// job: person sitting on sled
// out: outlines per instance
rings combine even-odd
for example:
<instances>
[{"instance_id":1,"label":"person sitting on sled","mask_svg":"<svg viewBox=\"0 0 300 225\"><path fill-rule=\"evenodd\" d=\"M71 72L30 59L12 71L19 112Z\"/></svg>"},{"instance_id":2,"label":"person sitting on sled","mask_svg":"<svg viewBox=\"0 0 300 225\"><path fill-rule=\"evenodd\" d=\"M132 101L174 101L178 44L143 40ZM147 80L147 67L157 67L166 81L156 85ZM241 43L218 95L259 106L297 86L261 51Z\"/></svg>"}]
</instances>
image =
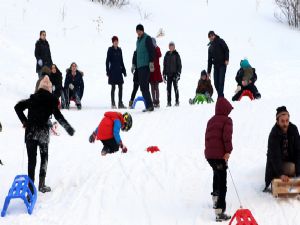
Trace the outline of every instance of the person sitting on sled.
<instances>
[{"instance_id":1,"label":"person sitting on sled","mask_svg":"<svg viewBox=\"0 0 300 225\"><path fill-rule=\"evenodd\" d=\"M289 121L290 117L289 113L284 105L281 107L277 108L276 119L276 123L273 127L269 136L268 143L267 159L265 175L265 187L264 192L269 191L268 188L274 178L280 178L284 182L288 182L290 177L300 177L300 139L298 130L296 126Z\"/></svg>"},{"instance_id":2,"label":"person sitting on sled","mask_svg":"<svg viewBox=\"0 0 300 225\"><path fill-rule=\"evenodd\" d=\"M241 68L239 69L235 78L238 84L235 94L232 98L232 101L238 101L242 94L245 90L249 90L253 95L253 96L255 99L259 99L261 98L261 94L258 91L254 83L256 82L257 78L256 71L255 73L255 68L252 68L247 59L243 59L245 60L241 60L240 65Z\"/></svg>"},{"instance_id":3,"label":"person sitting on sled","mask_svg":"<svg viewBox=\"0 0 300 225\"><path fill-rule=\"evenodd\" d=\"M89 140L90 144L95 142L95 140L100 140L103 144L103 148L100 155L104 156L107 154L113 153L118 151L120 146L120 149L121 147L123 153L127 153L127 148L123 143L120 136L120 130L125 131L127 131L131 129L132 125L132 118L130 114L126 112L122 115L121 113L117 112L105 112L104 117L94 132L90 135Z\"/></svg>"},{"instance_id":4,"label":"person sitting on sled","mask_svg":"<svg viewBox=\"0 0 300 225\"><path fill-rule=\"evenodd\" d=\"M212 96L213 94L213 88L211 84L211 81L208 76L206 71L204 69L201 73L201 76L198 82L198 85L196 91L196 97L195 95L194 99L190 99L189 102L191 104L196 104L194 103L200 104L198 103L206 101L209 103L213 102Z\"/></svg>"}]
</instances>

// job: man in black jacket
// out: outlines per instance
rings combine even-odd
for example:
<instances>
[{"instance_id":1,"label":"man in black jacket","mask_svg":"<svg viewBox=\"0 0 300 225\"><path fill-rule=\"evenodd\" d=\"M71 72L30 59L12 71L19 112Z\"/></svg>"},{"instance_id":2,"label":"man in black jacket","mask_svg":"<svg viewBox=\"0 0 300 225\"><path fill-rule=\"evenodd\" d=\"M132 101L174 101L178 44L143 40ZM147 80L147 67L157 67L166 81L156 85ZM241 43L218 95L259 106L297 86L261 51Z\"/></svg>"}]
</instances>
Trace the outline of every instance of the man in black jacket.
<instances>
[{"instance_id":1,"label":"man in black jacket","mask_svg":"<svg viewBox=\"0 0 300 225\"><path fill-rule=\"evenodd\" d=\"M227 66L229 62L229 50L227 45L224 40L214 33L214 31L210 31L208 34L208 37L210 41L209 45L208 54L208 66L207 71L210 78L211 68L212 70L212 65L214 65L214 84L218 94L218 97L224 97L224 91L225 75Z\"/></svg>"},{"instance_id":2,"label":"man in black jacket","mask_svg":"<svg viewBox=\"0 0 300 225\"><path fill-rule=\"evenodd\" d=\"M38 41L36 42L35 47L35 55L37 62L36 68L36 72L38 73L39 78L41 77L42 73L41 69L45 66L49 68L50 68L52 64L52 60L51 56L50 47L48 42L46 39L46 33L43 29L41 32L40 30L40 37Z\"/></svg>"},{"instance_id":3,"label":"man in black jacket","mask_svg":"<svg viewBox=\"0 0 300 225\"><path fill-rule=\"evenodd\" d=\"M181 59L179 53L176 51L174 42L170 42L169 45L169 51L165 53L164 61L163 74L164 78L167 82L167 106L170 107L171 105L171 95L172 83L174 87L175 96L176 100L175 102L175 106L179 106L179 99L178 82L180 79L181 72L182 68Z\"/></svg>"},{"instance_id":4,"label":"man in black jacket","mask_svg":"<svg viewBox=\"0 0 300 225\"><path fill-rule=\"evenodd\" d=\"M276 118L277 122L272 129L269 136L266 168L265 177L265 187L264 191L267 191L270 184L274 178L280 178L284 182L288 182L290 177L300 176L300 139L298 130L296 126L289 121L289 113L284 105L281 107L277 108Z\"/></svg>"},{"instance_id":5,"label":"man in black jacket","mask_svg":"<svg viewBox=\"0 0 300 225\"><path fill-rule=\"evenodd\" d=\"M58 101L56 97L51 93L52 89L52 86L48 76L47 75L40 81L38 90L36 93L31 95L29 99L23 100L17 103L15 107L16 112L25 129L25 141L27 150L28 160L28 174L30 178L34 181L35 177L36 157L37 153L37 147L40 147L41 162L39 178L39 183L38 190L43 193L51 191L51 188L45 185L45 179L47 170L48 158L48 145L50 137L49 136L49 127L48 123L49 117L53 114L57 120L65 129L72 137L75 131L65 119L61 113L58 108ZM23 111L28 108L28 116L26 117ZM30 186L29 186L32 191L34 189Z\"/></svg>"}]
</instances>

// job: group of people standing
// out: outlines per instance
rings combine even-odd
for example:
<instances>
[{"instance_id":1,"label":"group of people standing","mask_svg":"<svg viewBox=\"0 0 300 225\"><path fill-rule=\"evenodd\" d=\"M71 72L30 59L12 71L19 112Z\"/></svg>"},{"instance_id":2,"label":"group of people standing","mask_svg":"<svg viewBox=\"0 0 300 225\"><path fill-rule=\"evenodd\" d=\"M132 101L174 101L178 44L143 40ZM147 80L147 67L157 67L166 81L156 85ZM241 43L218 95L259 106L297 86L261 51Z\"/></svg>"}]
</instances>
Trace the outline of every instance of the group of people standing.
<instances>
[{"instance_id":1,"label":"group of people standing","mask_svg":"<svg viewBox=\"0 0 300 225\"><path fill-rule=\"evenodd\" d=\"M136 28L136 32L138 37L136 44L136 49L133 54L131 71L133 74L133 89L129 103L129 107L131 107L134 101L139 86L144 98L146 107L145 111L153 111L155 107L160 107L159 83L164 81L167 82L168 100L167 106L171 106L171 93L172 85L173 83L176 98L175 105L179 106L179 99L178 82L180 78L181 70L182 66L180 57L177 51L176 52L174 42L170 42L169 49L164 58L163 71L163 77L162 75L159 60L162 56L161 51L154 38L145 33L143 25L139 24ZM126 77L127 75L123 60L122 51L118 45L119 43L118 37L114 36L112 39L112 46L107 50L106 67L106 73L108 77L108 83L112 86L111 91L111 104L112 108L116 108L115 97L115 87L117 84L119 91L118 98L119 96L118 108L126 108L123 103L122 97L123 83L124 83L123 76ZM151 85L151 93L150 95L149 85Z\"/></svg>"},{"instance_id":2,"label":"group of people standing","mask_svg":"<svg viewBox=\"0 0 300 225\"><path fill-rule=\"evenodd\" d=\"M39 81L46 75L49 77L52 84L52 90L55 96L59 99L61 99L61 108L69 109L70 105L70 101L74 101L76 105L79 110L82 108L81 101L84 91L83 71L78 70L77 64L73 61L70 66L66 71L64 86L62 85L63 79L61 71L57 67L52 61L50 46L46 38L46 33L43 29L40 33L40 37L35 46L36 68L39 79L36 86L38 87Z\"/></svg>"},{"instance_id":3,"label":"group of people standing","mask_svg":"<svg viewBox=\"0 0 300 225\"><path fill-rule=\"evenodd\" d=\"M58 99L61 98L61 108L69 108L70 100L74 100L78 109L81 109L81 101L84 90L83 73L77 69L77 63L72 63L66 72L64 87L62 83L62 73L52 61L49 44L46 39L46 31L40 31L40 39L36 42L35 54L37 62L36 70L39 76L35 92L30 98L17 103L15 107L16 112L25 129L25 139L28 157L28 175L34 182L37 150L39 146L41 155L41 164L39 178L39 191L48 192L52 190L45 183L48 160L49 126L49 119L52 114L65 129L69 135L73 136L75 131L59 111ZM214 116L208 121L205 136L205 156L213 171L213 186L212 197L217 221L225 221L230 219L229 215L225 214L226 207L227 175L228 161L233 148L232 143L233 123L229 115L234 108L224 96L225 73L229 62L229 49L224 40L210 30L208 37L210 41L208 52L208 71L202 70L196 91L196 95L203 95L212 102L213 89L210 78L212 68L214 64L214 83L218 96ZM178 83L180 79L182 68L180 54L176 51L174 42L169 42L169 50L164 57L162 74L160 67L159 60L162 55L160 49L157 45L156 40L144 32L144 27L140 24L135 28L138 38L132 60L133 89L128 107L132 106L137 91L140 87L146 106L145 111L153 111L155 107L160 107L159 90L159 83L165 81L167 85L167 106L171 106L171 92L173 84L175 95L175 106L179 106L179 98ZM276 123L269 135L265 185L266 192L273 178L280 178L286 183L291 177L300 176L300 141L298 128L289 121L289 113L285 106L277 108ZM134 123L130 113L106 112L100 123L88 139L92 144L96 140L101 140L103 144L102 155L114 153L121 148L124 154L128 151L120 136L120 130L129 131ZM127 107L123 104L123 77L127 76L118 37L114 36L112 40L112 46L107 50L106 67L106 72L111 89L111 108L117 108L115 98L115 90L118 85L118 108L123 109ZM257 79L256 71L246 58L240 61L240 68L236 76L238 87L236 94L232 97L233 101L239 100L244 90L250 91L256 99L262 97L254 84ZM189 102L193 104L197 102L196 97ZM28 117L24 113L24 109L28 109ZM151 95L149 88L151 84Z\"/></svg>"}]
</instances>

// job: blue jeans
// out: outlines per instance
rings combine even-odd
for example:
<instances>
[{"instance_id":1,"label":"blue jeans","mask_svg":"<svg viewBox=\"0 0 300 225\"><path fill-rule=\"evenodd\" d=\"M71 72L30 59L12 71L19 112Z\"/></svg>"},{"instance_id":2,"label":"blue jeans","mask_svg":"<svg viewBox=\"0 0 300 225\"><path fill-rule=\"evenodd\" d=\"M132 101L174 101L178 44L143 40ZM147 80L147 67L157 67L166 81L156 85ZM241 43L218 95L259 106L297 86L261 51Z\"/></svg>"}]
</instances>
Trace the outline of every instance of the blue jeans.
<instances>
[{"instance_id":1,"label":"blue jeans","mask_svg":"<svg viewBox=\"0 0 300 225\"><path fill-rule=\"evenodd\" d=\"M218 94L218 97L224 97L224 87L225 79L226 67L227 69L226 65L221 65L223 66L214 67L214 82L215 88Z\"/></svg>"}]
</instances>

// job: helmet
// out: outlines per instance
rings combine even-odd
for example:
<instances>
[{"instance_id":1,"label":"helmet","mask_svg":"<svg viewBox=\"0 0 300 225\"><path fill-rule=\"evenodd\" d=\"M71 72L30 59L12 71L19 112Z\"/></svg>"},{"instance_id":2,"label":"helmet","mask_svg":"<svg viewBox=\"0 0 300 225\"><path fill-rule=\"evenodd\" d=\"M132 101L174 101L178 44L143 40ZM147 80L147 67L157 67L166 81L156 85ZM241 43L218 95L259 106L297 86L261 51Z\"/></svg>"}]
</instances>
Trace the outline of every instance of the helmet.
<instances>
[{"instance_id":1,"label":"helmet","mask_svg":"<svg viewBox=\"0 0 300 225\"><path fill-rule=\"evenodd\" d=\"M132 116L127 112L126 111L123 115L124 121L124 126L122 128L123 131L127 131L131 129L130 128L132 127L132 121L133 123L132 118Z\"/></svg>"}]
</instances>

